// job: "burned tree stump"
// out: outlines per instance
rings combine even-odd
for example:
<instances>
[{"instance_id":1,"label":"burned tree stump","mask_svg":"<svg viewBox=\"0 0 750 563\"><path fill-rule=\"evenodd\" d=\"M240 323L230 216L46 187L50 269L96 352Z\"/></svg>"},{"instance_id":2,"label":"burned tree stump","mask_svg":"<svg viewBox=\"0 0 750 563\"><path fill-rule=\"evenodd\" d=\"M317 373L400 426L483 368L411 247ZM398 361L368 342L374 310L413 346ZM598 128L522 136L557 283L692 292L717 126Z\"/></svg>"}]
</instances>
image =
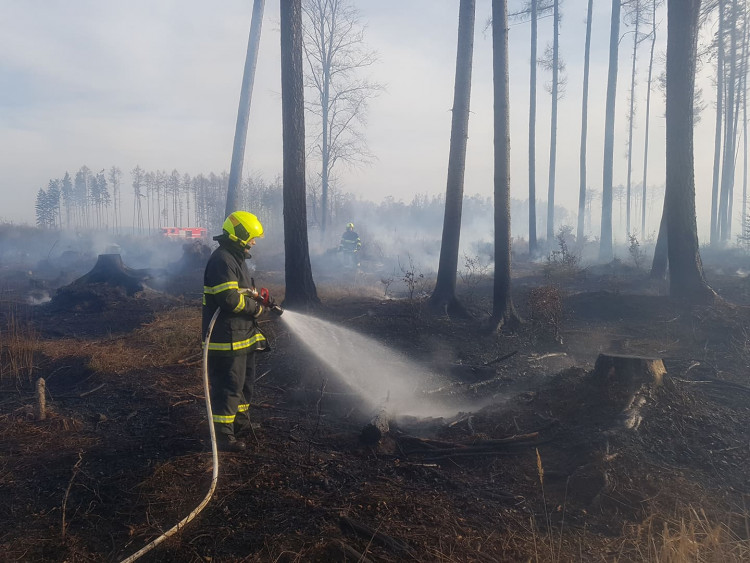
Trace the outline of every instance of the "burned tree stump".
<instances>
[{"instance_id":1,"label":"burned tree stump","mask_svg":"<svg viewBox=\"0 0 750 563\"><path fill-rule=\"evenodd\" d=\"M370 445L376 445L389 431L389 420L387 410L383 407L377 411L370 421L362 430L360 438L363 443Z\"/></svg>"},{"instance_id":2,"label":"burned tree stump","mask_svg":"<svg viewBox=\"0 0 750 563\"><path fill-rule=\"evenodd\" d=\"M614 408L621 409L625 419L624 425L628 428L637 428L641 421L640 408L645 404L651 388L661 385L666 371L663 362L660 358L642 357L629 355L607 354L599 354L591 377L594 383L601 386L603 399Z\"/></svg>"},{"instance_id":3,"label":"burned tree stump","mask_svg":"<svg viewBox=\"0 0 750 563\"><path fill-rule=\"evenodd\" d=\"M660 385L666 372L663 361L659 358L604 353L599 355L596 361L594 371L594 379L609 386L620 388L633 389L637 388L644 384Z\"/></svg>"},{"instance_id":4,"label":"burned tree stump","mask_svg":"<svg viewBox=\"0 0 750 563\"><path fill-rule=\"evenodd\" d=\"M142 272L128 268L124 265L120 254L101 254L93 268L88 273L74 281L71 285L76 286L82 286L102 283L123 288L129 296L145 289L144 280L147 276Z\"/></svg>"}]
</instances>

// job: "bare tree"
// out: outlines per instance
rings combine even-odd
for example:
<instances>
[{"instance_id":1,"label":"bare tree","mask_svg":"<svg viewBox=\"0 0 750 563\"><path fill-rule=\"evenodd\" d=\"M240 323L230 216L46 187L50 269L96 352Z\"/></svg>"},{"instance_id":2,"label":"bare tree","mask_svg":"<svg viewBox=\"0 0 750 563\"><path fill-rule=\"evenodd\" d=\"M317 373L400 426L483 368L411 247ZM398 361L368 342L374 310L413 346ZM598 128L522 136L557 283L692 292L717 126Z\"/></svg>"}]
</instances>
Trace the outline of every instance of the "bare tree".
<instances>
[{"instance_id":1,"label":"bare tree","mask_svg":"<svg viewBox=\"0 0 750 563\"><path fill-rule=\"evenodd\" d=\"M645 16L645 0L631 0L626 11L626 19L633 27L633 39L632 56L631 79L629 101L629 108L627 117L628 125L627 160L626 205L626 236L630 236L632 232L631 228L632 190L632 167L633 145L633 134L636 114L635 95L638 45L648 37L640 32L641 25L646 23Z\"/></svg>"},{"instance_id":2,"label":"bare tree","mask_svg":"<svg viewBox=\"0 0 750 563\"><path fill-rule=\"evenodd\" d=\"M668 0L667 83L666 116L666 183L665 208L670 276L670 294L674 297L691 299L697 301L707 301L715 298L715 294L705 281L699 250L695 206L695 191L693 137L693 105L694 99L698 22L701 0Z\"/></svg>"},{"instance_id":3,"label":"bare tree","mask_svg":"<svg viewBox=\"0 0 750 563\"><path fill-rule=\"evenodd\" d=\"M537 255L538 247L536 225L537 220L536 213L536 109L537 70L538 22L540 16L552 10L551 0L529 0L523 10L509 15L510 18L523 20L528 17L530 22L530 72L529 95L528 152L528 179L529 185L528 189L529 199L528 218L529 240L529 256Z\"/></svg>"},{"instance_id":4,"label":"bare tree","mask_svg":"<svg viewBox=\"0 0 750 563\"><path fill-rule=\"evenodd\" d=\"M255 73L261 33L265 0L254 0L253 10L242 83L234 141L226 203L225 216L227 216L239 208L240 200L239 188L241 184L249 117Z\"/></svg>"},{"instance_id":5,"label":"bare tree","mask_svg":"<svg viewBox=\"0 0 750 563\"><path fill-rule=\"evenodd\" d=\"M191 204L190 197L192 189L193 183L192 179L188 173L184 173L182 177L181 184L181 193L184 193L185 197L186 208L185 213L186 222L185 226L190 228L191 224ZM182 215L180 219L180 223L182 226Z\"/></svg>"},{"instance_id":6,"label":"bare tree","mask_svg":"<svg viewBox=\"0 0 750 563\"><path fill-rule=\"evenodd\" d=\"M613 174L615 107L617 80L619 36L621 0L612 0L611 24L610 29L609 65L606 101L603 174L601 231L599 255L600 260L609 261L613 258L612 229L612 196Z\"/></svg>"},{"instance_id":7,"label":"bare tree","mask_svg":"<svg viewBox=\"0 0 750 563\"><path fill-rule=\"evenodd\" d=\"M584 239L584 215L587 196L586 189L587 170L586 166L587 136L588 104L588 94L590 59L591 29L592 23L593 0L588 0L586 33L584 57L584 69L582 103L582 116L580 149L579 168L579 203L577 223L577 244L582 246Z\"/></svg>"},{"instance_id":8,"label":"bare tree","mask_svg":"<svg viewBox=\"0 0 750 563\"><path fill-rule=\"evenodd\" d=\"M143 190L145 178L145 174L138 164L131 172L134 197L133 222L133 232L138 234L142 234L143 226L143 217L141 200L144 198Z\"/></svg>"},{"instance_id":9,"label":"bare tree","mask_svg":"<svg viewBox=\"0 0 750 563\"><path fill-rule=\"evenodd\" d=\"M745 55L744 62L745 68L742 74L742 93L743 131L743 187L742 192L741 227L741 234L746 236L747 220L747 195L748 173L748 130L747 107L747 86L748 62L748 51L750 48L750 26L748 20L747 6L745 4L744 11L745 20L744 35Z\"/></svg>"},{"instance_id":10,"label":"bare tree","mask_svg":"<svg viewBox=\"0 0 750 563\"><path fill-rule=\"evenodd\" d=\"M721 241L726 243L731 235L731 202L733 190L734 178L736 137L733 125L735 113L735 105L736 101L735 84L738 63L737 48L737 27L736 22L738 14L737 0L730 0L730 12L727 17L730 46L728 53L728 74L725 78L727 87L724 108L724 137L721 176L719 196L718 218L717 222Z\"/></svg>"},{"instance_id":11,"label":"bare tree","mask_svg":"<svg viewBox=\"0 0 750 563\"><path fill-rule=\"evenodd\" d=\"M651 33L651 42L647 86L646 106L645 115L644 154L643 168L642 191L641 236L644 239L646 235L646 211L647 189L647 179L649 148L650 114L654 55L657 33L657 22L656 17L657 7L660 3L660 0L652 0L652 7L651 22L652 26Z\"/></svg>"},{"instance_id":12,"label":"bare tree","mask_svg":"<svg viewBox=\"0 0 750 563\"><path fill-rule=\"evenodd\" d=\"M113 205L113 232L118 233L122 226L121 211L121 197L120 186L122 173L119 167L113 165L109 170L109 181L112 187L113 193L112 197Z\"/></svg>"},{"instance_id":13,"label":"bare tree","mask_svg":"<svg viewBox=\"0 0 750 563\"><path fill-rule=\"evenodd\" d=\"M464 185L464 178L469 117L475 14L475 0L460 0L459 11L458 40L450 146L443 229L439 265L435 289L430 298L430 306L437 311L444 311L450 314L466 314L455 295Z\"/></svg>"},{"instance_id":14,"label":"bare tree","mask_svg":"<svg viewBox=\"0 0 750 563\"><path fill-rule=\"evenodd\" d=\"M304 88L303 84L302 35L302 15L301 0L280 0L281 69L283 148L283 204L286 290L284 302L286 306L304 308L319 303L310 265L307 225L305 167Z\"/></svg>"},{"instance_id":15,"label":"bare tree","mask_svg":"<svg viewBox=\"0 0 750 563\"><path fill-rule=\"evenodd\" d=\"M372 65L376 60L375 52L367 50L364 41L364 27L359 20L359 13L348 0L303 0L302 7L305 18L303 46L307 69L305 85L315 93L305 106L308 112L316 116L320 124L314 139L312 151L321 160L321 234L325 234L329 209L329 187L335 165L340 162L352 165L368 162L371 158L362 129L366 121L367 102L381 91L382 87L358 76L359 71Z\"/></svg>"},{"instance_id":16,"label":"bare tree","mask_svg":"<svg viewBox=\"0 0 750 563\"><path fill-rule=\"evenodd\" d=\"M510 154L508 46L508 23L507 0L492 0L493 74L494 122L494 196L495 266L493 289L493 311L491 322L495 327L506 325L512 327L520 322L512 300L511 291L511 247L510 224Z\"/></svg>"},{"instance_id":17,"label":"bare tree","mask_svg":"<svg viewBox=\"0 0 750 563\"><path fill-rule=\"evenodd\" d=\"M565 78L560 75L564 72L564 65L559 55L559 31L560 15L559 8L560 0L553 0L553 42L542 64L552 71L552 80L550 85L551 101L550 144L548 179L547 217L546 239L548 247L554 239L554 212L557 134L557 125L558 101L564 92Z\"/></svg>"},{"instance_id":18,"label":"bare tree","mask_svg":"<svg viewBox=\"0 0 750 563\"><path fill-rule=\"evenodd\" d=\"M713 173L712 180L712 200L711 211L710 244L714 247L718 242L720 237L718 223L718 208L722 135L724 88L724 0L718 0L717 6L718 16L718 29L716 42L717 58L716 83L716 106Z\"/></svg>"},{"instance_id":19,"label":"bare tree","mask_svg":"<svg viewBox=\"0 0 750 563\"><path fill-rule=\"evenodd\" d=\"M529 197L529 255L533 257L537 254L536 209L536 176L535 171L536 149L536 80L538 29L538 11L539 5L538 0L530 0L531 12L531 24L530 91L529 126L528 143Z\"/></svg>"}]
</instances>

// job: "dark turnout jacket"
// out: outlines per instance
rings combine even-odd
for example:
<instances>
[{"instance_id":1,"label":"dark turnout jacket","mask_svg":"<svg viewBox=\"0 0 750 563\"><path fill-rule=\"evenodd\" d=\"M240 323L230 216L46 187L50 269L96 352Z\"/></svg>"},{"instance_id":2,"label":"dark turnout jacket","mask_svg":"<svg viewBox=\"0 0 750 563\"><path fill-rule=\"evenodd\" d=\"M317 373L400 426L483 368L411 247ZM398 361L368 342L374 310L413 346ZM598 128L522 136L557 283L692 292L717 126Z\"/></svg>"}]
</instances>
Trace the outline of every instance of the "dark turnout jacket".
<instances>
[{"instance_id":1,"label":"dark turnout jacket","mask_svg":"<svg viewBox=\"0 0 750 563\"><path fill-rule=\"evenodd\" d=\"M342 235L340 241L339 250L347 252L354 252L359 251L361 247L361 243L360 238L357 232L353 231L346 230Z\"/></svg>"},{"instance_id":2,"label":"dark turnout jacket","mask_svg":"<svg viewBox=\"0 0 750 563\"><path fill-rule=\"evenodd\" d=\"M219 238L220 246L212 254L207 264L204 275L203 305L202 312L202 336L204 340L211 319L217 308L221 310L213 329L209 344L209 355L241 355L269 348L264 334L258 328L256 317L262 310L261 305L248 296L240 293L239 289L252 287L251 279L245 260L244 252L233 242Z\"/></svg>"}]
</instances>

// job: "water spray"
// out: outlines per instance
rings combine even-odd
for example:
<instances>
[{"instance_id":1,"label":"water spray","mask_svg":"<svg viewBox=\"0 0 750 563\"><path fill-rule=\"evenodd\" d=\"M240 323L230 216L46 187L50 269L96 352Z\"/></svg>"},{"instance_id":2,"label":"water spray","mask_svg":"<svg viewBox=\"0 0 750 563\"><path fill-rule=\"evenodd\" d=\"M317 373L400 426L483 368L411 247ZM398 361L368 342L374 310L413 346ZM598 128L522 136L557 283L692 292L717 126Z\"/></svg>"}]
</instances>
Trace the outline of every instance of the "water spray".
<instances>
[{"instance_id":1,"label":"water spray","mask_svg":"<svg viewBox=\"0 0 750 563\"><path fill-rule=\"evenodd\" d=\"M350 329L325 320L293 311L288 311L284 318L285 324L307 349L325 364L337 378L363 399L368 408L375 408L387 404L388 412L396 416L441 417L452 416L461 411L476 410L476 401L461 400L455 397L439 397L426 393L427 389L444 387L450 383L446 376L411 358L393 347Z\"/></svg>"}]
</instances>

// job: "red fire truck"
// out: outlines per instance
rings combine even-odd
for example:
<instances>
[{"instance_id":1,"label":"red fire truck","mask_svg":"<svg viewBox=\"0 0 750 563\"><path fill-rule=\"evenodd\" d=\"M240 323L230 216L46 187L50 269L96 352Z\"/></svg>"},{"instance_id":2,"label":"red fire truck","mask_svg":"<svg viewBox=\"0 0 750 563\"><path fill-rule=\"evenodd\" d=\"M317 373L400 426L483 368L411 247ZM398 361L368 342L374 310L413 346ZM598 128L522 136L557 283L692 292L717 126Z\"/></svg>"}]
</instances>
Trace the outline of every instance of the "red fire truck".
<instances>
[{"instance_id":1,"label":"red fire truck","mask_svg":"<svg viewBox=\"0 0 750 563\"><path fill-rule=\"evenodd\" d=\"M181 227L161 227L162 235L169 238L192 239L203 239L207 238L207 229L200 227L189 227L185 228Z\"/></svg>"}]
</instances>

